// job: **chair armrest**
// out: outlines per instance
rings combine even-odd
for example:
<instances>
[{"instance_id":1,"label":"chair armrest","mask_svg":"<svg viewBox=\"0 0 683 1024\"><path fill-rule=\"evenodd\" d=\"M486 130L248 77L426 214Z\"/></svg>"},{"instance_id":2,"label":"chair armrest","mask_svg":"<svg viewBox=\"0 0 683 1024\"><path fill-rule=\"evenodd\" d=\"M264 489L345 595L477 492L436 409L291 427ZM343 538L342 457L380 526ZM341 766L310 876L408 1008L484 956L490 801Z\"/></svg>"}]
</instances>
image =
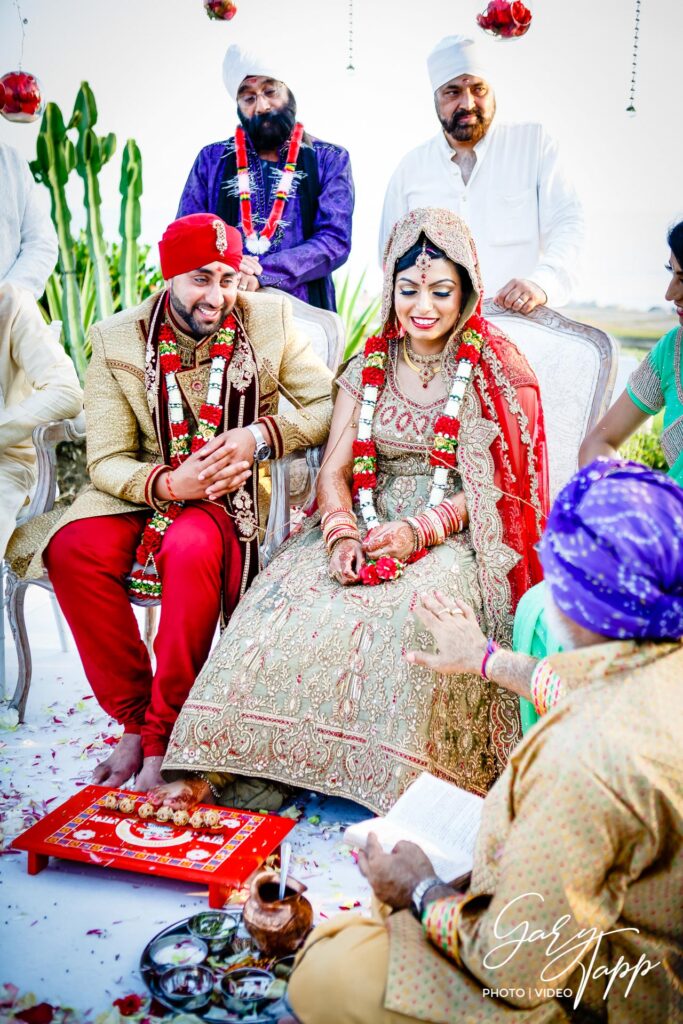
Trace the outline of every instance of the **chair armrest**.
<instances>
[{"instance_id":1,"label":"chair armrest","mask_svg":"<svg viewBox=\"0 0 683 1024\"><path fill-rule=\"evenodd\" d=\"M296 459L305 457L309 471L310 487L309 493L314 490L324 453L325 445L298 450L270 462L271 486L271 499L268 520L264 537L260 547L262 569L266 567L272 559L280 546L290 534L290 476L292 463ZM305 506L310 504L310 497Z\"/></svg>"},{"instance_id":2,"label":"chair armrest","mask_svg":"<svg viewBox=\"0 0 683 1024\"><path fill-rule=\"evenodd\" d=\"M81 412L76 418L50 422L36 427L33 432L32 438L37 458L37 482L29 506L17 519L17 527L52 509L56 498L56 446L63 441L78 441L85 438L85 415Z\"/></svg>"}]
</instances>

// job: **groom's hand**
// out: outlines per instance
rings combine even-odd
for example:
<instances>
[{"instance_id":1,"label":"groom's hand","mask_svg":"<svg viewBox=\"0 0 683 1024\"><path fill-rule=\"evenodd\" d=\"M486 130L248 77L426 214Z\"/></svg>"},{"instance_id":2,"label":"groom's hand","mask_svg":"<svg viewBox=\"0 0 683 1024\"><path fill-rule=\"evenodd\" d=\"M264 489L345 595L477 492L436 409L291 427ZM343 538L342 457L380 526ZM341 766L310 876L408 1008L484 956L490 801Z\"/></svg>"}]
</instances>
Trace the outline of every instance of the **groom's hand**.
<instances>
[{"instance_id":1,"label":"groom's hand","mask_svg":"<svg viewBox=\"0 0 683 1024\"><path fill-rule=\"evenodd\" d=\"M224 432L213 439L200 451L201 461L198 481L204 485L206 498L214 500L239 489L251 475L251 468L253 464L256 441L253 433L245 428L236 428Z\"/></svg>"}]
</instances>

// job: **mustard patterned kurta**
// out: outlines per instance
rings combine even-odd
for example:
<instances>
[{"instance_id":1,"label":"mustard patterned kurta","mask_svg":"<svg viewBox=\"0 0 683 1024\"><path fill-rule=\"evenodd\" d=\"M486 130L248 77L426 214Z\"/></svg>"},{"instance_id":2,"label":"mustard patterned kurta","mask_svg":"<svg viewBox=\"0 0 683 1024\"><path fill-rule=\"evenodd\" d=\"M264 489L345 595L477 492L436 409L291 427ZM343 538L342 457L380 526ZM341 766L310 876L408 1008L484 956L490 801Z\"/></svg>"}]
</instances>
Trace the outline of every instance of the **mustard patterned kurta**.
<instances>
[{"instance_id":1,"label":"mustard patterned kurta","mask_svg":"<svg viewBox=\"0 0 683 1024\"><path fill-rule=\"evenodd\" d=\"M408 910L381 921L343 915L316 929L288 987L293 1007L302 1024L403 1024L419 1020L435 1024L601 1022L612 1024L679 1024L683 1019L683 655L681 645L612 642L549 657L553 667L573 691L535 726L513 754L505 772L486 799L470 888L448 936L434 924L451 900L433 903L425 921L432 943ZM597 945L580 928L606 933ZM534 937L500 948L506 937ZM559 990L573 994L548 998L543 992ZM548 951L554 926L558 931L553 953ZM557 957L562 946L574 952Z\"/></svg>"},{"instance_id":2,"label":"mustard patterned kurta","mask_svg":"<svg viewBox=\"0 0 683 1024\"><path fill-rule=\"evenodd\" d=\"M485 629L488 625L479 568L469 529L448 539L406 570L401 579L376 587L343 587L329 577L328 558L316 518L282 550L254 584L234 614L229 627L198 678L176 722L164 764L166 772L211 771L261 777L354 799L379 812L387 810L421 771L430 770L474 792L486 793L501 767L492 740L491 721L509 722L508 733L513 734L515 698L477 676L442 677L404 660L404 651L431 645L431 634L420 628L412 614L418 595L436 587L473 605ZM427 503L432 477L429 461L434 422L444 401L425 406L407 399L398 385L394 347L375 417L374 435L378 450L377 508L381 518L394 519L418 513ZM350 362L338 384L358 401L362 358ZM476 449L482 422L473 411L465 416L461 436ZM451 472L450 491L460 490L459 478ZM454 373L449 349L443 373ZM486 433L477 452L486 458ZM492 548L491 561L507 555Z\"/></svg>"}]
</instances>

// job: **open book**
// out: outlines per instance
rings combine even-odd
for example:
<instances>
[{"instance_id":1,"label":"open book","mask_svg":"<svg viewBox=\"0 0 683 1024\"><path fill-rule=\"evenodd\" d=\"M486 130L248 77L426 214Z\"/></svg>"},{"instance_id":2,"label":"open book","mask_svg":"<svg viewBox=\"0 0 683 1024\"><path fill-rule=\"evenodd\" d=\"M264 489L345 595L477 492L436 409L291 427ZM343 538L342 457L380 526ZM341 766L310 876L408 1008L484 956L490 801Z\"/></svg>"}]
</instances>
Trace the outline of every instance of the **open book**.
<instances>
[{"instance_id":1,"label":"open book","mask_svg":"<svg viewBox=\"0 0 683 1024\"><path fill-rule=\"evenodd\" d=\"M472 871L474 852L484 800L428 773L424 773L410 785L385 817L369 819L349 826L344 832L344 841L350 846L364 850L369 832L374 832L386 852L390 852L399 840L416 842L430 859L437 875L448 882Z\"/></svg>"}]
</instances>

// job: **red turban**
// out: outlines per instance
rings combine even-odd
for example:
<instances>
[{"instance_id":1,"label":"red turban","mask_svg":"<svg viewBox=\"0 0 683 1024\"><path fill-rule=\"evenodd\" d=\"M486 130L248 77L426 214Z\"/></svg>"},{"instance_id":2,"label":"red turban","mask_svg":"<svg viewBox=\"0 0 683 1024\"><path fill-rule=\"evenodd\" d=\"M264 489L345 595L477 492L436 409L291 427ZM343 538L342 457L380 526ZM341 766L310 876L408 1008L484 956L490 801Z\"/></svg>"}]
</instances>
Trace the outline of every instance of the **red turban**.
<instances>
[{"instance_id":1,"label":"red turban","mask_svg":"<svg viewBox=\"0 0 683 1024\"><path fill-rule=\"evenodd\" d=\"M160 261L163 278L167 281L180 274L187 273L216 261L224 263L238 272L242 256L242 237L238 230L226 224L222 219L211 213L194 213L178 219L168 226L159 244Z\"/></svg>"}]
</instances>

